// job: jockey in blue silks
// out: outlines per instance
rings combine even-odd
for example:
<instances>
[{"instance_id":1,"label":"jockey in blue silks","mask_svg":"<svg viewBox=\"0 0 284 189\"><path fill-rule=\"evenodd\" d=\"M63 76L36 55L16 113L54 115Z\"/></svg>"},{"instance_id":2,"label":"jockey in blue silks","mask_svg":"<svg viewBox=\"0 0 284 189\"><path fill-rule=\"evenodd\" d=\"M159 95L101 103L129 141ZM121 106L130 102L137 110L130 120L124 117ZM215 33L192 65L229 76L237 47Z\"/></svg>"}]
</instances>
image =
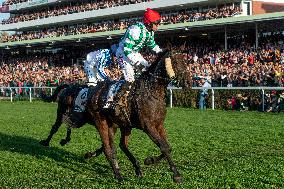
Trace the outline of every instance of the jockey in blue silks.
<instances>
[{"instance_id":1,"label":"jockey in blue silks","mask_svg":"<svg viewBox=\"0 0 284 189\"><path fill-rule=\"evenodd\" d=\"M110 49L102 49L88 53L85 61L84 62L84 69L88 79L88 86L96 86L99 81L101 81L110 80L110 79L105 70L105 68L109 67L113 62L112 56L116 54L117 47L116 45L112 45ZM75 100L74 107L70 116L70 119L72 123L79 124L81 119L83 119L83 113L85 110L85 106L87 101L88 87L86 87L81 90ZM111 93L110 91L108 96L113 96L112 91ZM116 90L115 86L111 91Z\"/></svg>"},{"instance_id":2,"label":"jockey in blue silks","mask_svg":"<svg viewBox=\"0 0 284 189\"><path fill-rule=\"evenodd\" d=\"M84 69L88 79L88 85L95 86L96 86L98 81L102 81L110 79L109 78L105 71L105 68L109 67L112 63L112 55L116 53L116 49L117 49L116 45L112 45L111 48L112 49L102 49L88 53L85 61L84 62Z\"/></svg>"}]
</instances>

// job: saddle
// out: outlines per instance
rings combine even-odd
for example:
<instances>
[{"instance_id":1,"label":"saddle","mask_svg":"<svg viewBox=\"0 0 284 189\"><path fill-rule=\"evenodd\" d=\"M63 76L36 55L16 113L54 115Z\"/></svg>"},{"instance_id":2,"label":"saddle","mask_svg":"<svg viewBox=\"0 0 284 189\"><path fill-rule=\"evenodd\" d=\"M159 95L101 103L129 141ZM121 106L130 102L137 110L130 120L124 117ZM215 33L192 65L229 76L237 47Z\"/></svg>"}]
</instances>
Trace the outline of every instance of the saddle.
<instances>
[{"instance_id":1,"label":"saddle","mask_svg":"<svg viewBox=\"0 0 284 189\"><path fill-rule=\"evenodd\" d=\"M107 107L107 109L114 110L116 115L120 115L119 114L120 109L127 107L127 99L129 92L131 83L129 83L123 80L122 80L115 82L109 86L108 91L105 96L104 101L105 104L110 103ZM111 101L110 99L111 97Z\"/></svg>"}]
</instances>

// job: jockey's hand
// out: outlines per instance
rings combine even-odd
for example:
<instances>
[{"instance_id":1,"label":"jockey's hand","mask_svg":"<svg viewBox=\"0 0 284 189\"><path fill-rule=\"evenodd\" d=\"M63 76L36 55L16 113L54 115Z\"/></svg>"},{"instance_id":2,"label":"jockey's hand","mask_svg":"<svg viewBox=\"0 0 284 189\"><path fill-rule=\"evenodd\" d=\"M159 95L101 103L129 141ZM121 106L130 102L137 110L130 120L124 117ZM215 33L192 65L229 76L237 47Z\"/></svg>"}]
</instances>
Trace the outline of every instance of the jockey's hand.
<instances>
[{"instance_id":1,"label":"jockey's hand","mask_svg":"<svg viewBox=\"0 0 284 189\"><path fill-rule=\"evenodd\" d=\"M164 52L163 51L157 44L152 50L157 54Z\"/></svg>"}]
</instances>

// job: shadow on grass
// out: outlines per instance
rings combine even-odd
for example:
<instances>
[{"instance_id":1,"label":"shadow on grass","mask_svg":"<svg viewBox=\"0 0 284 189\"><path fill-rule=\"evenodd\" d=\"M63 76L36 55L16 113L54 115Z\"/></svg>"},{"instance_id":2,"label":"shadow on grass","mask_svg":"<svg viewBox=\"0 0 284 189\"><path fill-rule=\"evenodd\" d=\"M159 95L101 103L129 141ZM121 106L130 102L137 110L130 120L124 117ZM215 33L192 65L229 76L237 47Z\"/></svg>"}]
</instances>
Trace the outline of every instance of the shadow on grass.
<instances>
[{"instance_id":1,"label":"shadow on grass","mask_svg":"<svg viewBox=\"0 0 284 189\"><path fill-rule=\"evenodd\" d=\"M75 154L61 149L56 147L44 147L40 145L38 140L29 137L19 136L13 135L15 136L5 134L0 132L0 151L7 151L20 154L33 156L39 159L44 160L46 157L52 159L57 162L59 162L59 166L69 169L73 171L82 173L86 170L93 171L100 175L104 175L110 177L112 176L110 167L100 163L92 161L91 164L87 163L83 157L83 155L79 156ZM109 169L109 172L104 170Z\"/></svg>"}]
</instances>

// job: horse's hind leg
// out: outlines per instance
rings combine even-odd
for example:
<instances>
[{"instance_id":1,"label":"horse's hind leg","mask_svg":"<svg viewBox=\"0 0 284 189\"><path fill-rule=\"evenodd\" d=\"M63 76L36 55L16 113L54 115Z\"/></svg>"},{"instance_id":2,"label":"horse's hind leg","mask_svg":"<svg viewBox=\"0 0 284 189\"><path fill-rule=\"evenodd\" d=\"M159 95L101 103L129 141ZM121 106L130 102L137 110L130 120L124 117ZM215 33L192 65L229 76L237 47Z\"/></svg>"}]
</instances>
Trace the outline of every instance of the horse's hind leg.
<instances>
[{"instance_id":1,"label":"horse's hind leg","mask_svg":"<svg viewBox=\"0 0 284 189\"><path fill-rule=\"evenodd\" d=\"M144 163L146 165L156 164L160 162L161 160L165 158L164 154L162 154L158 156L152 156L145 158Z\"/></svg>"},{"instance_id":2,"label":"horse's hind leg","mask_svg":"<svg viewBox=\"0 0 284 189\"><path fill-rule=\"evenodd\" d=\"M173 179L176 183L180 183L182 182L182 178L180 173L178 171L175 164L174 163L171 157L170 153L171 149L167 141L168 140L163 139L160 135L160 133L155 129L157 128L149 128L148 126L148 128L145 132L160 149L162 154L164 155L168 162L171 170L173 173Z\"/></svg>"},{"instance_id":3,"label":"horse's hind leg","mask_svg":"<svg viewBox=\"0 0 284 189\"><path fill-rule=\"evenodd\" d=\"M48 137L47 138L47 139L43 140L42 139L39 143L44 146L49 146L49 144L53 136L58 130L62 123L62 115L63 114L59 113L58 112L56 122L53 124L55 125L53 125Z\"/></svg>"},{"instance_id":4,"label":"horse's hind leg","mask_svg":"<svg viewBox=\"0 0 284 189\"><path fill-rule=\"evenodd\" d=\"M61 140L60 142L61 146L63 146L70 142L71 138L71 128L69 127L67 127L66 138Z\"/></svg>"},{"instance_id":5,"label":"horse's hind leg","mask_svg":"<svg viewBox=\"0 0 284 189\"><path fill-rule=\"evenodd\" d=\"M135 172L137 176L142 176L141 168L138 161L136 159L133 155L129 150L128 147L128 143L129 137L131 133L131 129L121 129L121 133L120 144L119 144L121 149L125 154L131 162L133 165L135 169Z\"/></svg>"}]
</instances>

